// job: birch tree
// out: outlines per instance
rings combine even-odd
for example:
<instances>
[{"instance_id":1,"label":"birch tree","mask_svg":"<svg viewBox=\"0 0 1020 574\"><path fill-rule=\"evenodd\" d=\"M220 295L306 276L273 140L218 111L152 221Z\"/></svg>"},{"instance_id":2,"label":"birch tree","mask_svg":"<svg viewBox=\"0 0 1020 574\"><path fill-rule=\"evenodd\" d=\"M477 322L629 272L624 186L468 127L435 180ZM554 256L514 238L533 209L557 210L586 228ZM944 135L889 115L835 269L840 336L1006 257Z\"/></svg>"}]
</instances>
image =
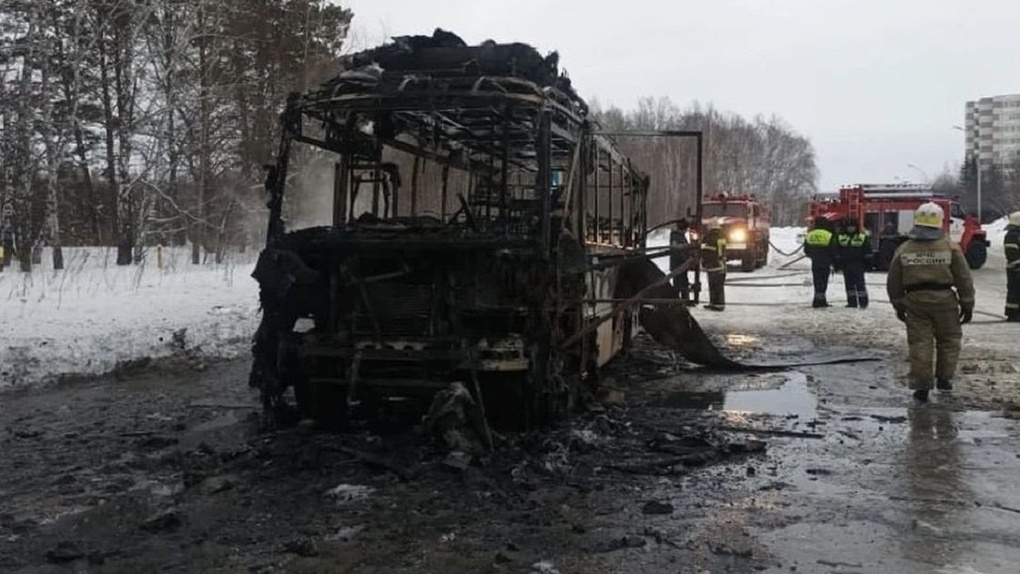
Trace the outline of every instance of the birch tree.
<instances>
[{"instance_id":1,"label":"birch tree","mask_svg":"<svg viewBox=\"0 0 1020 574\"><path fill-rule=\"evenodd\" d=\"M352 16L350 10L319 0L0 0L0 241L30 269L32 247L46 240L53 248L55 268L62 266L62 245L117 245L117 263L137 262L141 247L155 242L192 243L197 262L202 248L219 258L249 212L259 210L262 166L273 158L279 135L278 116L289 92L308 89L334 74Z\"/></svg>"},{"instance_id":2,"label":"birch tree","mask_svg":"<svg viewBox=\"0 0 1020 574\"><path fill-rule=\"evenodd\" d=\"M40 57L40 30L39 19L40 5L32 2L18 2L10 1L3 4L3 53L5 61L4 82L9 84L5 89L4 154L4 169L7 186L5 205L7 213L5 224L10 226L11 239L10 244L23 272L30 272L32 264L32 249L40 235L40 206L34 189L40 160L34 141L34 129L38 118L36 72Z\"/></svg>"}]
</instances>

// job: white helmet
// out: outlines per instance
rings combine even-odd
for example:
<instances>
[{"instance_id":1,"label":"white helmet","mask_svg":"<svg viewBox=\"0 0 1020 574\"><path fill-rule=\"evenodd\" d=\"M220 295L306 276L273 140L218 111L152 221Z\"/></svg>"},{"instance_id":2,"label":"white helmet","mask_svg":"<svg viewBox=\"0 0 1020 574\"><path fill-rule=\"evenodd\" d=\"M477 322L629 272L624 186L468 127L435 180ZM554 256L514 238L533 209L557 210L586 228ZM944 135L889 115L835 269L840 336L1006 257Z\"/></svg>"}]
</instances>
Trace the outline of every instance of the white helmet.
<instances>
[{"instance_id":1,"label":"white helmet","mask_svg":"<svg viewBox=\"0 0 1020 574\"><path fill-rule=\"evenodd\" d=\"M1008 221L1009 225L1014 226L1020 227L1020 211L1012 212L1008 217Z\"/></svg>"},{"instance_id":2,"label":"white helmet","mask_svg":"<svg viewBox=\"0 0 1020 574\"><path fill-rule=\"evenodd\" d=\"M945 214L943 209L937 204L930 201L919 206L914 213L913 222L915 227L924 227L942 229Z\"/></svg>"},{"instance_id":3,"label":"white helmet","mask_svg":"<svg viewBox=\"0 0 1020 574\"><path fill-rule=\"evenodd\" d=\"M714 229L721 229L721 218L717 217L713 217L708 221L707 225L707 229L711 230Z\"/></svg>"}]
</instances>

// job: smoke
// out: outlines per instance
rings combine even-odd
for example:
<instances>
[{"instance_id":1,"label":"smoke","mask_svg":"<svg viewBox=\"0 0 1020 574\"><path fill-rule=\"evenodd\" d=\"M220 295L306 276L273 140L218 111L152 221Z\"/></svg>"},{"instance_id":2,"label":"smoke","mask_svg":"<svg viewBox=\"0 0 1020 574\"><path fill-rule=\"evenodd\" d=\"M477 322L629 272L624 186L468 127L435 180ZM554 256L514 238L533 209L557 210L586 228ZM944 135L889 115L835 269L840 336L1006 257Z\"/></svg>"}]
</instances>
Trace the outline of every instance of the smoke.
<instances>
[{"instance_id":1,"label":"smoke","mask_svg":"<svg viewBox=\"0 0 1020 574\"><path fill-rule=\"evenodd\" d=\"M291 167L284 196L283 214L289 231L311 227L332 225L334 202L335 166L338 156L329 152L301 144L292 148Z\"/></svg>"}]
</instances>

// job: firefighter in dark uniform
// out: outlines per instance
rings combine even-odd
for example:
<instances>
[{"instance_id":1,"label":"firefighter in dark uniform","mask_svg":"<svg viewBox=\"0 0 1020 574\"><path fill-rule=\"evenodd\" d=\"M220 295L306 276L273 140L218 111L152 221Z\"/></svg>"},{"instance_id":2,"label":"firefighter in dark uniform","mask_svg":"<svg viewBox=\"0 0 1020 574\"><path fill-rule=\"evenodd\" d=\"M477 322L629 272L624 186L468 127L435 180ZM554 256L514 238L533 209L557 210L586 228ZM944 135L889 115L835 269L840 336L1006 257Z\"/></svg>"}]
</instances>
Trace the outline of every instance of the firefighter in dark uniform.
<instances>
[{"instance_id":1,"label":"firefighter in dark uniform","mask_svg":"<svg viewBox=\"0 0 1020 574\"><path fill-rule=\"evenodd\" d=\"M1006 320L1012 322L1020 322L1020 211L1015 211L1008 216L1008 223L1004 240L1004 252L1006 259L1007 290L1005 310Z\"/></svg>"},{"instance_id":2,"label":"firefighter in dark uniform","mask_svg":"<svg viewBox=\"0 0 1020 574\"><path fill-rule=\"evenodd\" d=\"M817 217L814 221L814 228L805 236L804 252L811 259L814 293L812 307L820 308L829 306L826 295L830 273L835 260L834 237L831 223L827 218Z\"/></svg>"},{"instance_id":3,"label":"firefighter in dark uniform","mask_svg":"<svg viewBox=\"0 0 1020 574\"><path fill-rule=\"evenodd\" d=\"M706 273L708 278L709 298L709 304L705 308L710 310L723 311L725 307L725 299L724 290L726 274L726 242L721 227L721 223L718 218L714 218L709 221L706 232L702 240L701 251L701 258L702 268Z\"/></svg>"},{"instance_id":4,"label":"firefighter in dark uniform","mask_svg":"<svg viewBox=\"0 0 1020 574\"><path fill-rule=\"evenodd\" d=\"M959 246L945 237L942 229L945 213L938 204L929 202L921 205L914 213L914 226L908 234L909 239L897 249L891 261L887 277L887 293L899 319L906 323L910 368L908 378L915 400L926 402L934 379L935 387L943 391L951 390L961 348L962 334L961 324L971 322L975 300L975 292L970 270L965 257Z\"/></svg>"},{"instance_id":5,"label":"firefighter in dark uniform","mask_svg":"<svg viewBox=\"0 0 1020 574\"><path fill-rule=\"evenodd\" d=\"M836 236L836 258L842 270L847 297L847 308L867 308L869 302L865 279L865 271L868 261L872 256L870 238L866 231L862 230L855 219L848 217L842 220L839 232Z\"/></svg>"},{"instance_id":6,"label":"firefighter in dark uniform","mask_svg":"<svg viewBox=\"0 0 1020 574\"><path fill-rule=\"evenodd\" d=\"M687 233L689 225L686 219L680 219L674 225L669 237L670 249L669 266L671 271L675 270L685 263L691 257L690 245L687 238ZM678 275L673 278L673 284L679 291L679 297L687 304L690 300L690 288L688 274L685 272Z\"/></svg>"}]
</instances>

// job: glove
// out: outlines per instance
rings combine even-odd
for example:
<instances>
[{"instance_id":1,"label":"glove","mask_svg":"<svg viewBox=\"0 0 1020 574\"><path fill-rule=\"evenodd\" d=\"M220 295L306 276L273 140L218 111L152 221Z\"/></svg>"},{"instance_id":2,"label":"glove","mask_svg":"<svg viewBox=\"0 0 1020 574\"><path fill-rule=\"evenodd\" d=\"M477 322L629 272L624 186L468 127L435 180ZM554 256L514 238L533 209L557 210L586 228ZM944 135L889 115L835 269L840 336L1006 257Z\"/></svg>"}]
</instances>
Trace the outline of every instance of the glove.
<instances>
[{"instance_id":1,"label":"glove","mask_svg":"<svg viewBox=\"0 0 1020 574\"><path fill-rule=\"evenodd\" d=\"M969 307L961 307L959 318L960 324L964 324L968 323L972 320L973 316L973 308Z\"/></svg>"},{"instance_id":2,"label":"glove","mask_svg":"<svg viewBox=\"0 0 1020 574\"><path fill-rule=\"evenodd\" d=\"M905 306L901 304L897 305L894 305L895 312L898 320L902 322L906 322L907 310Z\"/></svg>"}]
</instances>

